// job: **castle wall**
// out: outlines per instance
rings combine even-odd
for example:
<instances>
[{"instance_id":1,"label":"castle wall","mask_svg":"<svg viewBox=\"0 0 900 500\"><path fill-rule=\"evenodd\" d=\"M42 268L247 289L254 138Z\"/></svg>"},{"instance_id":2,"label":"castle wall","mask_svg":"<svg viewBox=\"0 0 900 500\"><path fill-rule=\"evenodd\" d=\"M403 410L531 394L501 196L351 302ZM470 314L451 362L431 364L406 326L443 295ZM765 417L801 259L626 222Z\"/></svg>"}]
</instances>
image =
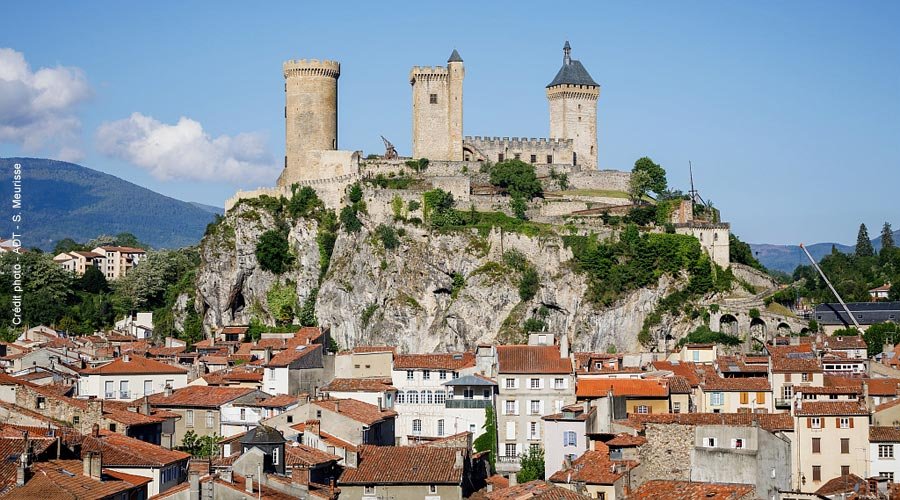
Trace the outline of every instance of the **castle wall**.
<instances>
[{"instance_id":1,"label":"castle wall","mask_svg":"<svg viewBox=\"0 0 900 500\"><path fill-rule=\"evenodd\" d=\"M702 247L714 262L724 269L730 266L730 245L729 240L730 228L727 223L688 223L686 224L676 224L676 233L691 235L698 239Z\"/></svg>"},{"instance_id":2,"label":"castle wall","mask_svg":"<svg viewBox=\"0 0 900 500\"><path fill-rule=\"evenodd\" d=\"M440 177L434 177L430 179L433 187L437 189L441 189L452 194L457 203L468 202L470 199L470 190L471 186L470 179L464 176L444 176Z\"/></svg>"},{"instance_id":3,"label":"castle wall","mask_svg":"<svg viewBox=\"0 0 900 500\"><path fill-rule=\"evenodd\" d=\"M334 175L318 163L312 162L308 151L337 150L337 106L338 94L337 83L340 73L340 64L334 61L312 60L287 61L282 65L285 81L285 117L286 145L285 168L278 180L278 186L289 186L297 181L330 177Z\"/></svg>"},{"instance_id":4,"label":"castle wall","mask_svg":"<svg viewBox=\"0 0 900 500\"><path fill-rule=\"evenodd\" d=\"M470 160L485 160L496 162L516 158L533 165L550 164L563 164L570 165L572 160L573 142L567 139L527 138L511 137L496 137L466 136L463 145L464 155Z\"/></svg>"},{"instance_id":5,"label":"castle wall","mask_svg":"<svg viewBox=\"0 0 900 500\"><path fill-rule=\"evenodd\" d=\"M609 170L594 170L578 172L569 175L568 179L572 189L605 190L627 192L629 191L631 174L628 172Z\"/></svg>"},{"instance_id":6,"label":"castle wall","mask_svg":"<svg viewBox=\"0 0 900 500\"><path fill-rule=\"evenodd\" d=\"M462 63L452 62L446 67L414 67L409 74L412 87L413 132L413 157L434 160L442 160L457 161L462 160L462 89L464 70Z\"/></svg>"},{"instance_id":7,"label":"castle wall","mask_svg":"<svg viewBox=\"0 0 900 500\"><path fill-rule=\"evenodd\" d=\"M597 155L597 100L599 96L599 87L572 85L558 85L547 90L550 114L550 138L565 139L573 140L573 150L578 159L573 162L584 170L589 170L598 168Z\"/></svg>"},{"instance_id":8,"label":"castle wall","mask_svg":"<svg viewBox=\"0 0 900 500\"><path fill-rule=\"evenodd\" d=\"M305 180L294 182L299 186L309 186L314 188L318 196L328 208L336 209L342 207L345 188L360 179L360 174L351 173L345 175L324 179L317 179ZM255 198L265 195L276 197L284 196L289 198L292 194L290 186L281 186L269 188L258 188L254 190L240 190L225 202L225 212L233 208L239 200Z\"/></svg>"}]
</instances>

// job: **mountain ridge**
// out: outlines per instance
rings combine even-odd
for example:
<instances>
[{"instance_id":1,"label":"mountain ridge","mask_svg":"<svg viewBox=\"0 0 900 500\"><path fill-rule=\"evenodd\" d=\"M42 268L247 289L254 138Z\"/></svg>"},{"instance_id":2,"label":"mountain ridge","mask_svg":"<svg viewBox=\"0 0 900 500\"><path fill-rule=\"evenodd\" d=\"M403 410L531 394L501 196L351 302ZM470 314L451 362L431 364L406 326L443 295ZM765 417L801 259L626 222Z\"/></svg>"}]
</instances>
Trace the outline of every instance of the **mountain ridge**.
<instances>
[{"instance_id":1,"label":"mountain ridge","mask_svg":"<svg viewBox=\"0 0 900 500\"><path fill-rule=\"evenodd\" d=\"M798 245L755 243L749 243L754 255L767 269L791 273L795 270L798 265L808 265L809 261ZM830 253L834 247L840 253L853 253L856 245L849 245L833 242L821 242L804 246L817 262ZM876 252L880 250L882 237L878 237L871 240ZM895 242L900 238L900 230L893 231Z\"/></svg>"}]
</instances>

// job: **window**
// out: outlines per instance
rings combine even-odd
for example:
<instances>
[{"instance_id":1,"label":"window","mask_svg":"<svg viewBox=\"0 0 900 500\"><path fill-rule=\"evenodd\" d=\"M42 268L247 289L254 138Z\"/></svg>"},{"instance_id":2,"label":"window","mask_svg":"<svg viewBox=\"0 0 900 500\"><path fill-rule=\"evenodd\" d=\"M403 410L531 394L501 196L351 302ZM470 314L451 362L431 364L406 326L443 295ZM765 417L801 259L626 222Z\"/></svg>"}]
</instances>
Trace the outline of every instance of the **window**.
<instances>
[{"instance_id":1,"label":"window","mask_svg":"<svg viewBox=\"0 0 900 500\"><path fill-rule=\"evenodd\" d=\"M793 398L793 387L790 385L784 385L782 389L783 399L784 399L788 400Z\"/></svg>"},{"instance_id":2,"label":"window","mask_svg":"<svg viewBox=\"0 0 900 500\"><path fill-rule=\"evenodd\" d=\"M452 372L452 377L454 380L459 378L459 373L455 371Z\"/></svg>"},{"instance_id":3,"label":"window","mask_svg":"<svg viewBox=\"0 0 900 500\"><path fill-rule=\"evenodd\" d=\"M821 481L821 466L817 465L813 465L812 468L812 481Z\"/></svg>"},{"instance_id":4,"label":"window","mask_svg":"<svg viewBox=\"0 0 900 500\"><path fill-rule=\"evenodd\" d=\"M406 379L409 380L414 380L414 371L412 370L407 370L406 373Z\"/></svg>"},{"instance_id":5,"label":"window","mask_svg":"<svg viewBox=\"0 0 900 500\"><path fill-rule=\"evenodd\" d=\"M437 94L429 94L430 104L437 104L438 102L438 98Z\"/></svg>"},{"instance_id":6,"label":"window","mask_svg":"<svg viewBox=\"0 0 900 500\"><path fill-rule=\"evenodd\" d=\"M439 419L437 422L437 436L442 436L444 435L445 427L445 423L444 419Z\"/></svg>"},{"instance_id":7,"label":"window","mask_svg":"<svg viewBox=\"0 0 900 500\"><path fill-rule=\"evenodd\" d=\"M577 434L573 431L565 431L563 434L563 443L565 447L572 446L577 446Z\"/></svg>"},{"instance_id":8,"label":"window","mask_svg":"<svg viewBox=\"0 0 900 500\"><path fill-rule=\"evenodd\" d=\"M464 399L474 399L474 389L470 387L466 387L463 392L464 392Z\"/></svg>"},{"instance_id":9,"label":"window","mask_svg":"<svg viewBox=\"0 0 900 500\"><path fill-rule=\"evenodd\" d=\"M812 453L821 453L821 438L812 438Z\"/></svg>"},{"instance_id":10,"label":"window","mask_svg":"<svg viewBox=\"0 0 900 500\"><path fill-rule=\"evenodd\" d=\"M503 153L499 153L498 156L498 162L500 162L504 161L504 155Z\"/></svg>"},{"instance_id":11,"label":"window","mask_svg":"<svg viewBox=\"0 0 900 500\"><path fill-rule=\"evenodd\" d=\"M73 425L78 425L80 422L80 416L76 415L74 416L73 417Z\"/></svg>"},{"instance_id":12,"label":"window","mask_svg":"<svg viewBox=\"0 0 900 500\"><path fill-rule=\"evenodd\" d=\"M286 420L287 418L287 423L293 423L293 415L287 415Z\"/></svg>"},{"instance_id":13,"label":"window","mask_svg":"<svg viewBox=\"0 0 900 500\"><path fill-rule=\"evenodd\" d=\"M515 401L512 401L508 400L506 401L505 402L505 414L508 415L514 415L516 414L515 407Z\"/></svg>"},{"instance_id":14,"label":"window","mask_svg":"<svg viewBox=\"0 0 900 500\"><path fill-rule=\"evenodd\" d=\"M272 451L272 461L273 465L279 465L279 448L275 447Z\"/></svg>"},{"instance_id":15,"label":"window","mask_svg":"<svg viewBox=\"0 0 900 500\"><path fill-rule=\"evenodd\" d=\"M736 439L732 439L732 448L739 449L743 449L744 447L744 440L741 438L734 438Z\"/></svg>"},{"instance_id":16,"label":"window","mask_svg":"<svg viewBox=\"0 0 900 500\"><path fill-rule=\"evenodd\" d=\"M469 432L474 434L476 431L476 425L474 424L469 424Z\"/></svg>"},{"instance_id":17,"label":"window","mask_svg":"<svg viewBox=\"0 0 900 500\"><path fill-rule=\"evenodd\" d=\"M414 435L420 435L421 433L422 423L420 419L414 419L412 422L412 431Z\"/></svg>"},{"instance_id":18,"label":"window","mask_svg":"<svg viewBox=\"0 0 900 500\"><path fill-rule=\"evenodd\" d=\"M555 378L554 381L554 389L564 389L566 385L565 383L565 379L560 377L561 378Z\"/></svg>"},{"instance_id":19,"label":"window","mask_svg":"<svg viewBox=\"0 0 900 500\"><path fill-rule=\"evenodd\" d=\"M530 381L530 388L533 389L539 389L540 387L540 379L538 378L531 378Z\"/></svg>"},{"instance_id":20,"label":"window","mask_svg":"<svg viewBox=\"0 0 900 500\"><path fill-rule=\"evenodd\" d=\"M422 395L423 401L424 403L429 404L434 404L433 392L431 391L423 391ZM427 396L427 400L425 400L426 398Z\"/></svg>"},{"instance_id":21,"label":"window","mask_svg":"<svg viewBox=\"0 0 900 500\"><path fill-rule=\"evenodd\" d=\"M359 364L355 364L354 367L356 369L358 369L362 366Z\"/></svg>"},{"instance_id":22,"label":"window","mask_svg":"<svg viewBox=\"0 0 900 500\"><path fill-rule=\"evenodd\" d=\"M189 427L193 427L194 423L193 412L193 410L186 410L186 426Z\"/></svg>"},{"instance_id":23,"label":"window","mask_svg":"<svg viewBox=\"0 0 900 500\"><path fill-rule=\"evenodd\" d=\"M534 415L539 415L540 413L540 404L541 402L537 400L531 400L529 406L529 414Z\"/></svg>"},{"instance_id":24,"label":"window","mask_svg":"<svg viewBox=\"0 0 900 500\"><path fill-rule=\"evenodd\" d=\"M757 392L756 395L756 404L765 404L766 400L766 393L764 392Z\"/></svg>"},{"instance_id":25,"label":"window","mask_svg":"<svg viewBox=\"0 0 900 500\"><path fill-rule=\"evenodd\" d=\"M850 418L845 417L841 417L838 422L839 424L839 428L844 429L846 429L851 427L850 422Z\"/></svg>"},{"instance_id":26,"label":"window","mask_svg":"<svg viewBox=\"0 0 900 500\"><path fill-rule=\"evenodd\" d=\"M538 428L538 423L536 422L530 422L529 425L529 439L536 439L539 437Z\"/></svg>"},{"instance_id":27,"label":"window","mask_svg":"<svg viewBox=\"0 0 900 500\"><path fill-rule=\"evenodd\" d=\"M410 390L411 391L407 391L407 399L409 404L418 404L418 391Z\"/></svg>"},{"instance_id":28,"label":"window","mask_svg":"<svg viewBox=\"0 0 900 500\"><path fill-rule=\"evenodd\" d=\"M447 371L445 370L439 370L439 379L442 380L446 380L447 376Z\"/></svg>"},{"instance_id":29,"label":"window","mask_svg":"<svg viewBox=\"0 0 900 500\"><path fill-rule=\"evenodd\" d=\"M39 395L36 399L36 408L39 409L45 409L46 407L46 402L45 397Z\"/></svg>"},{"instance_id":30,"label":"window","mask_svg":"<svg viewBox=\"0 0 900 500\"><path fill-rule=\"evenodd\" d=\"M724 397L723 392L711 392L710 395L710 404L714 406L719 406L723 405Z\"/></svg>"},{"instance_id":31,"label":"window","mask_svg":"<svg viewBox=\"0 0 900 500\"><path fill-rule=\"evenodd\" d=\"M801 376L801 381L804 382L808 382L810 377L808 373L802 373Z\"/></svg>"},{"instance_id":32,"label":"window","mask_svg":"<svg viewBox=\"0 0 900 500\"><path fill-rule=\"evenodd\" d=\"M110 423L109 426L109 430L112 432L116 432L116 429L117 427L115 423Z\"/></svg>"},{"instance_id":33,"label":"window","mask_svg":"<svg viewBox=\"0 0 900 500\"><path fill-rule=\"evenodd\" d=\"M879 476L887 479L892 482L894 481L894 472L879 472Z\"/></svg>"},{"instance_id":34,"label":"window","mask_svg":"<svg viewBox=\"0 0 900 500\"><path fill-rule=\"evenodd\" d=\"M171 388L174 388L174 379L169 379L165 381L165 383L164 387L167 386Z\"/></svg>"},{"instance_id":35,"label":"window","mask_svg":"<svg viewBox=\"0 0 900 500\"><path fill-rule=\"evenodd\" d=\"M713 437L708 437L704 439L704 444L706 447L715 448L717 445L717 439Z\"/></svg>"},{"instance_id":36,"label":"window","mask_svg":"<svg viewBox=\"0 0 900 500\"><path fill-rule=\"evenodd\" d=\"M246 409L242 408L240 410L240 420L242 421L246 420Z\"/></svg>"},{"instance_id":37,"label":"window","mask_svg":"<svg viewBox=\"0 0 900 500\"><path fill-rule=\"evenodd\" d=\"M505 446L505 456L508 457L515 457L517 456L516 449L517 448L515 443L506 443Z\"/></svg>"},{"instance_id":38,"label":"window","mask_svg":"<svg viewBox=\"0 0 900 500\"><path fill-rule=\"evenodd\" d=\"M398 391L396 397L396 402L399 404L403 404L405 401L405 393L402 391Z\"/></svg>"},{"instance_id":39,"label":"window","mask_svg":"<svg viewBox=\"0 0 900 500\"><path fill-rule=\"evenodd\" d=\"M514 157L516 160L520 160L521 156L521 153L516 153L515 152Z\"/></svg>"},{"instance_id":40,"label":"window","mask_svg":"<svg viewBox=\"0 0 900 500\"><path fill-rule=\"evenodd\" d=\"M146 380L144 381L144 385L143 392L144 390L144 395L149 395L153 393L152 388L152 381L150 380Z\"/></svg>"},{"instance_id":41,"label":"window","mask_svg":"<svg viewBox=\"0 0 900 500\"><path fill-rule=\"evenodd\" d=\"M878 458L885 458L894 459L894 446L891 444L878 444Z\"/></svg>"},{"instance_id":42,"label":"window","mask_svg":"<svg viewBox=\"0 0 900 500\"><path fill-rule=\"evenodd\" d=\"M505 381L505 388L510 389L516 388L515 387L515 379L513 378L506 378Z\"/></svg>"},{"instance_id":43,"label":"window","mask_svg":"<svg viewBox=\"0 0 900 500\"><path fill-rule=\"evenodd\" d=\"M547 335L543 334L539 335L538 336L538 345L548 345L548 340Z\"/></svg>"},{"instance_id":44,"label":"window","mask_svg":"<svg viewBox=\"0 0 900 500\"><path fill-rule=\"evenodd\" d=\"M376 493L376 487L374 486L364 486L364 495L375 495Z\"/></svg>"},{"instance_id":45,"label":"window","mask_svg":"<svg viewBox=\"0 0 900 500\"><path fill-rule=\"evenodd\" d=\"M490 399L492 395L492 393L491 389L483 389L483 399Z\"/></svg>"},{"instance_id":46,"label":"window","mask_svg":"<svg viewBox=\"0 0 900 500\"><path fill-rule=\"evenodd\" d=\"M637 412L635 413L642 414L649 414L650 412L649 406L645 405L639 405L635 408L637 408Z\"/></svg>"},{"instance_id":47,"label":"window","mask_svg":"<svg viewBox=\"0 0 900 500\"><path fill-rule=\"evenodd\" d=\"M672 412L678 414L676 413L681 413L681 406L680 402L673 402L672 407Z\"/></svg>"},{"instance_id":48,"label":"window","mask_svg":"<svg viewBox=\"0 0 900 500\"><path fill-rule=\"evenodd\" d=\"M809 427L815 429L820 429L822 428L821 423L821 419L818 417L813 417L808 420Z\"/></svg>"},{"instance_id":49,"label":"window","mask_svg":"<svg viewBox=\"0 0 900 500\"><path fill-rule=\"evenodd\" d=\"M105 398L108 399L113 399L114 397L114 382L112 381L106 381L105 384Z\"/></svg>"},{"instance_id":50,"label":"window","mask_svg":"<svg viewBox=\"0 0 900 500\"><path fill-rule=\"evenodd\" d=\"M214 422L214 416L212 411L207 411L206 414L206 427L209 428L213 428Z\"/></svg>"},{"instance_id":51,"label":"window","mask_svg":"<svg viewBox=\"0 0 900 500\"><path fill-rule=\"evenodd\" d=\"M546 159L548 164L552 164L553 162L553 156L551 155L547 155Z\"/></svg>"},{"instance_id":52,"label":"window","mask_svg":"<svg viewBox=\"0 0 900 500\"><path fill-rule=\"evenodd\" d=\"M316 410L316 419L318 419L320 420L322 416L322 414L321 410Z\"/></svg>"},{"instance_id":53,"label":"window","mask_svg":"<svg viewBox=\"0 0 900 500\"><path fill-rule=\"evenodd\" d=\"M445 404L446 395L448 394L441 390L440 391L436 391L434 394L434 403L437 404Z\"/></svg>"},{"instance_id":54,"label":"window","mask_svg":"<svg viewBox=\"0 0 900 500\"><path fill-rule=\"evenodd\" d=\"M422 375L423 373L423 380L430 380L430 370L423 370Z\"/></svg>"},{"instance_id":55,"label":"window","mask_svg":"<svg viewBox=\"0 0 900 500\"><path fill-rule=\"evenodd\" d=\"M699 351L695 350L692 353L692 357L694 362L699 362Z\"/></svg>"},{"instance_id":56,"label":"window","mask_svg":"<svg viewBox=\"0 0 900 500\"><path fill-rule=\"evenodd\" d=\"M850 447L849 438L841 438L840 443L841 441L841 453L844 454L849 454L850 452Z\"/></svg>"},{"instance_id":57,"label":"window","mask_svg":"<svg viewBox=\"0 0 900 500\"><path fill-rule=\"evenodd\" d=\"M749 394L746 392L741 392L740 395L740 404L748 404L749 402Z\"/></svg>"},{"instance_id":58,"label":"window","mask_svg":"<svg viewBox=\"0 0 900 500\"><path fill-rule=\"evenodd\" d=\"M537 163L537 155L533 154L531 154L530 157L530 161L532 164Z\"/></svg>"},{"instance_id":59,"label":"window","mask_svg":"<svg viewBox=\"0 0 900 500\"><path fill-rule=\"evenodd\" d=\"M849 465L842 465L841 468L841 476L846 476L850 474L850 469Z\"/></svg>"},{"instance_id":60,"label":"window","mask_svg":"<svg viewBox=\"0 0 900 500\"><path fill-rule=\"evenodd\" d=\"M428 493L431 494L437 494L437 486L435 485L429 485L428 488Z\"/></svg>"},{"instance_id":61,"label":"window","mask_svg":"<svg viewBox=\"0 0 900 500\"><path fill-rule=\"evenodd\" d=\"M275 370L273 369L266 369L266 370L268 373L268 380L275 380Z\"/></svg>"},{"instance_id":62,"label":"window","mask_svg":"<svg viewBox=\"0 0 900 500\"><path fill-rule=\"evenodd\" d=\"M129 388L129 383L127 380L123 380L121 381L120 382L120 399L130 399Z\"/></svg>"}]
</instances>

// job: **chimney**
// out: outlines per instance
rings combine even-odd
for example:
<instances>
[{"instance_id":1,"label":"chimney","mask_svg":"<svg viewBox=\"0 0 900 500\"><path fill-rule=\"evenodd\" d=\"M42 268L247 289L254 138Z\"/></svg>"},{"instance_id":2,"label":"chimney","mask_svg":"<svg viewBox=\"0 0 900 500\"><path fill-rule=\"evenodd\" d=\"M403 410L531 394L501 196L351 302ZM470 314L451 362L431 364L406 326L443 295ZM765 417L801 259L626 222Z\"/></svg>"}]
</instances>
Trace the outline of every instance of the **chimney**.
<instances>
[{"instance_id":1,"label":"chimney","mask_svg":"<svg viewBox=\"0 0 900 500\"><path fill-rule=\"evenodd\" d=\"M83 471L84 475L93 479L99 480L101 479L102 459L100 452L91 451L83 452Z\"/></svg>"},{"instance_id":2,"label":"chimney","mask_svg":"<svg viewBox=\"0 0 900 500\"><path fill-rule=\"evenodd\" d=\"M509 487L512 487L517 485L517 477L516 473L511 473L509 477L508 476L508 481Z\"/></svg>"},{"instance_id":3,"label":"chimney","mask_svg":"<svg viewBox=\"0 0 900 500\"><path fill-rule=\"evenodd\" d=\"M583 406L583 412L585 415L589 414L590 410L590 402L589 400L585 400Z\"/></svg>"},{"instance_id":4,"label":"chimney","mask_svg":"<svg viewBox=\"0 0 900 500\"><path fill-rule=\"evenodd\" d=\"M224 469L220 474L221 479L229 484L233 482L233 471L230 469Z\"/></svg>"},{"instance_id":5,"label":"chimney","mask_svg":"<svg viewBox=\"0 0 900 500\"><path fill-rule=\"evenodd\" d=\"M383 399L382 397L378 397L377 400L379 412L384 410L383 405Z\"/></svg>"},{"instance_id":6,"label":"chimney","mask_svg":"<svg viewBox=\"0 0 900 500\"><path fill-rule=\"evenodd\" d=\"M248 493L252 494L253 492L253 474L247 474L245 477L245 491Z\"/></svg>"},{"instance_id":7,"label":"chimney","mask_svg":"<svg viewBox=\"0 0 900 500\"><path fill-rule=\"evenodd\" d=\"M142 401L142 403L140 409L140 413L144 415L150 415L151 411L151 408L149 402L149 396L145 395Z\"/></svg>"},{"instance_id":8,"label":"chimney","mask_svg":"<svg viewBox=\"0 0 900 500\"><path fill-rule=\"evenodd\" d=\"M339 406L340 400L335 400L335 402L334 409L335 413L339 413Z\"/></svg>"},{"instance_id":9,"label":"chimney","mask_svg":"<svg viewBox=\"0 0 900 500\"><path fill-rule=\"evenodd\" d=\"M462 469L464 465L464 459L463 454L461 450L457 450L456 453L455 458L454 469Z\"/></svg>"},{"instance_id":10,"label":"chimney","mask_svg":"<svg viewBox=\"0 0 900 500\"><path fill-rule=\"evenodd\" d=\"M560 336L559 346L560 350L560 358L569 358L569 342L567 333L562 333Z\"/></svg>"},{"instance_id":11,"label":"chimney","mask_svg":"<svg viewBox=\"0 0 900 500\"><path fill-rule=\"evenodd\" d=\"M16 480L16 486L20 487L25 485L29 465L29 457L30 445L27 431L23 434L24 442L24 450L20 457L17 467Z\"/></svg>"},{"instance_id":12,"label":"chimney","mask_svg":"<svg viewBox=\"0 0 900 500\"><path fill-rule=\"evenodd\" d=\"M190 471L188 475L189 475L189 500L200 500L200 491L199 472L195 471Z\"/></svg>"},{"instance_id":13,"label":"chimney","mask_svg":"<svg viewBox=\"0 0 900 500\"><path fill-rule=\"evenodd\" d=\"M173 391L171 385L167 384L164 389L164 395L165 397L169 397L172 396Z\"/></svg>"},{"instance_id":14,"label":"chimney","mask_svg":"<svg viewBox=\"0 0 900 500\"><path fill-rule=\"evenodd\" d=\"M130 356L129 354L125 354L122 359L123 359L123 362L130 362Z\"/></svg>"},{"instance_id":15,"label":"chimney","mask_svg":"<svg viewBox=\"0 0 900 500\"><path fill-rule=\"evenodd\" d=\"M863 401L867 401L869 397L869 388L867 383L864 379L862 382L862 393L861 397Z\"/></svg>"},{"instance_id":16,"label":"chimney","mask_svg":"<svg viewBox=\"0 0 900 500\"><path fill-rule=\"evenodd\" d=\"M99 425L98 423L94 423L92 427L91 434L94 438L99 438Z\"/></svg>"}]
</instances>

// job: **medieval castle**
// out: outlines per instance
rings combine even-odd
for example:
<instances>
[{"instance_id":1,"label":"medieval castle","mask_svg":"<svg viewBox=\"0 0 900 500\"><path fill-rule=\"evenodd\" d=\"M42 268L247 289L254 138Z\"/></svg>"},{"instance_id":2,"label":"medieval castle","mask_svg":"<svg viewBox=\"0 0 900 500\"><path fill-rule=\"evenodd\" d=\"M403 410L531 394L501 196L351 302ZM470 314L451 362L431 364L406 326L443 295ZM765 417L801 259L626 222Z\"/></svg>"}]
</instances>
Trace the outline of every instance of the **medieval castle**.
<instances>
[{"instance_id":1,"label":"medieval castle","mask_svg":"<svg viewBox=\"0 0 900 500\"><path fill-rule=\"evenodd\" d=\"M572 58L570 45L567 41L563 48L562 65L546 89L550 117L549 138L463 136L463 84L466 68L459 53L453 49L446 66L414 66L408 75L412 90L412 159L429 159L427 171L418 174L432 186L451 192L457 200L476 209L509 211L509 203L480 188L478 175L481 165L515 158L534 165L538 176L545 179L562 175L566 176L566 186L548 187L544 201L531 205L529 218L557 224L574 217L584 229L595 231L601 225L597 217L605 213L626 213L631 204L628 198L630 172L598 169L597 109L600 87L580 61ZM290 195L291 186L313 186L327 206L340 207L345 201L345 188L357 180L405 172L408 158L400 158L392 148L383 156L370 155L364 158L361 151L338 150L338 80L341 74L340 62L328 60L305 59L285 61L283 65L286 133L284 167L275 187L239 192L226 202L226 211L242 198ZM687 205L672 216L678 232L695 235L719 265L728 266L728 224L697 223Z\"/></svg>"}]
</instances>

